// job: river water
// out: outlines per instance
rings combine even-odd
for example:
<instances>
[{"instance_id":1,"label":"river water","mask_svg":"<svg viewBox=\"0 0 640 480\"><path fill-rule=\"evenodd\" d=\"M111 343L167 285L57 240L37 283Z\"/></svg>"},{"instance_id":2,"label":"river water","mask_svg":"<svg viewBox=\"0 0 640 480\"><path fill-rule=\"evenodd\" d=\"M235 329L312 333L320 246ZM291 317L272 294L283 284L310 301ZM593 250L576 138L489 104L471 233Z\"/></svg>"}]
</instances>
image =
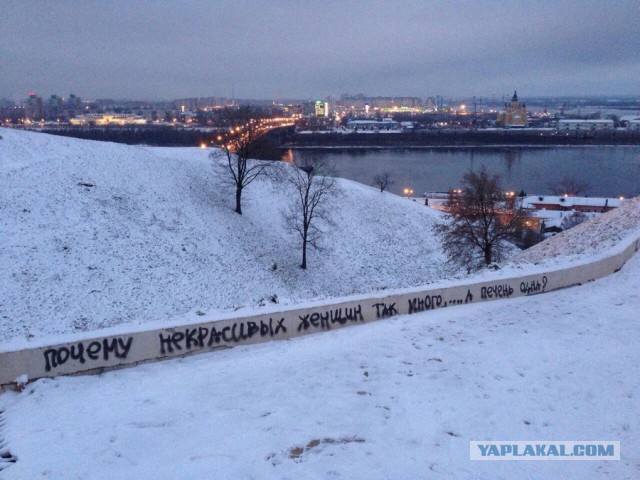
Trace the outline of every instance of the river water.
<instances>
[{"instance_id":1,"label":"river water","mask_svg":"<svg viewBox=\"0 0 640 480\"><path fill-rule=\"evenodd\" d=\"M388 171L396 183L387 189L400 195L404 188L412 188L418 197L428 191L444 191L461 186L461 177L470 170L478 171L483 165L490 173L499 175L505 190L524 191L528 194L550 194L552 184L565 177L586 185L585 194L590 196L625 197L640 195L640 146L588 146L584 147L521 148L483 147L472 147L413 149L329 149L293 150L294 157L313 156L324 159L334 166L337 176L372 185L375 174Z\"/></svg>"}]
</instances>

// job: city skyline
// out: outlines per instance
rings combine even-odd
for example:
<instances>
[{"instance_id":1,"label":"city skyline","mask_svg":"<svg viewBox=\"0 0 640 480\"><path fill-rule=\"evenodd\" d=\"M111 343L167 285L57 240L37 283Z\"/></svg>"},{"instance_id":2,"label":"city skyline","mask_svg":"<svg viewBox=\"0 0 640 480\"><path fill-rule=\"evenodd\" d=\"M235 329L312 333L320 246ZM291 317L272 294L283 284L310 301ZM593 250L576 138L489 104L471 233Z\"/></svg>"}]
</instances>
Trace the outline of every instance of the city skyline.
<instances>
[{"instance_id":1,"label":"city skyline","mask_svg":"<svg viewBox=\"0 0 640 480\"><path fill-rule=\"evenodd\" d=\"M499 1L469 2L321 2L157 2L149 1L104 3L90 0L58 2L4 0L0 26L0 97L21 101L33 90L41 95L74 93L83 98L130 98L156 100L212 96L261 99L314 98L364 92L371 96L451 96L494 95L498 99L516 89L524 96L638 95L640 5L629 1L591 3L582 1L520 3Z\"/></svg>"}]
</instances>

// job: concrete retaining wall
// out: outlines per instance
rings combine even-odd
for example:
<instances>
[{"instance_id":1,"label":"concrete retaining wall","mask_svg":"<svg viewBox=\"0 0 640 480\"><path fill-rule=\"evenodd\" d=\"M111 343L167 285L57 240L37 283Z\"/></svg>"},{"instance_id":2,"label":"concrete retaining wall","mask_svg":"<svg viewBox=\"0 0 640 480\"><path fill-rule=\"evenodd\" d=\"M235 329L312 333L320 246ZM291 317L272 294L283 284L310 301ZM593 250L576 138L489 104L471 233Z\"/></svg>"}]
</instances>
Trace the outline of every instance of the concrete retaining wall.
<instances>
[{"instance_id":1,"label":"concrete retaining wall","mask_svg":"<svg viewBox=\"0 0 640 480\"><path fill-rule=\"evenodd\" d=\"M290 338L311 333L365 323L397 315L408 314L469 303L539 294L587 282L610 274L620 269L640 246L640 239L635 239L605 258L560 270L552 270L538 274L406 292L379 297L375 296L339 303L329 303L311 308L291 309L280 312L214 321L172 328L164 328L114 336L92 337L73 342L15 351L0 351L0 386L11 385L18 376L27 374L30 379L70 374L96 372L185 355L210 351L216 349Z\"/></svg>"}]
</instances>

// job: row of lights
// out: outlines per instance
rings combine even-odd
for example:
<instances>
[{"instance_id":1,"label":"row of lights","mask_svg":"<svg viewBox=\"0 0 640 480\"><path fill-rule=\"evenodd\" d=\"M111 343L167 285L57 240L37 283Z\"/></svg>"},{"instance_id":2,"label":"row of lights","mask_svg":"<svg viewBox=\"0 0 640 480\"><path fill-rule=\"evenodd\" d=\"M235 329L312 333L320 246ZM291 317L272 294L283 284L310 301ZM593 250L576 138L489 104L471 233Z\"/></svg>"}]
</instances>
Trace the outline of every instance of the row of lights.
<instances>
[{"instance_id":1,"label":"row of lights","mask_svg":"<svg viewBox=\"0 0 640 480\"><path fill-rule=\"evenodd\" d=\"M277 126L288 126L293 125L292 119L288 117L277 117L275 118L265 118L258 120L254 119L250 119L248 123L234 127L229 127L229 131L228 135L236 135L241 134L242 129L249 128L251 124L258 124L256 130L259 134L260 133L274 127L271 124L277 123ZM219 144L222 144L225 139L222 135L218 135L216 139ZM200 148L205 149L207 148L207 144L203 142L200 144ZM223 143L222 147L231 150L233 146L229 144L225 146Z\"/></svg>"},{"instance_id":2,"label":"row of lights","mask_svg":"<svg viewBox=\"0 0 640 480\"><path fill-rule=\"evenodd\" d=\"M408 197L414 194L414 190L406 186L403 190L403 194ZM510 198L511 198L515 197L516 193L513 191L509 191L505 192L505 197ZM461 195L462 193L462 189L452 189L451 192L455 195ZM617 198L621 201L623 201L625 197L624 196L620 196ZM564 193L565 198L569 197L569 194Z\"/></svg>"}]
</instances>

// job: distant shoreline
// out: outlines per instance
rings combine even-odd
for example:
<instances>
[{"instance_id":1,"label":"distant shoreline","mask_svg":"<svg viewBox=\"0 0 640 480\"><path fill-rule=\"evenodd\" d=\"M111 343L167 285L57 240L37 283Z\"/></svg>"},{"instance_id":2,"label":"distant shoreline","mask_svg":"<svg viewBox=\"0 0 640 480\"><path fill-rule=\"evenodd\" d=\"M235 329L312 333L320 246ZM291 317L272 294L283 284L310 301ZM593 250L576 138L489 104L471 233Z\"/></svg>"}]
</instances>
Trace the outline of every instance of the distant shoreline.
<instances>
[{"instance_id":1,"label":"distant shoreline","mask_svg":"<svg viewBox=\"0 0 640 480\"><path fill-rule=\"evenodd\" d=\"M412 149L445 148L553 148L575 146L640 146L640 130L631 130L562 132L554 130L516 129L512 130L418 131L406 133L373 133L365 134L353 133L349 134L335 133L285 133L279 137L280 147L290 149L355 149L359 148L376 149L388 149L399 148Z\"/></svg>"},{"instance_id":2,"label":"distant shoreline","mask_svg":"<svg viewBox=\"0 0 640 480\"><path fill-rule=\"evenodd\" d=\"M406 145L387 145L383 146L377 145L321 145L317 146L309 145L283 145L282 149L303 150L382 150L404 149L419 150L442 149L474 149L478 148L485 149L544 149L567 148L578 148L591 147L595 148L616 147L622 147L639 148L640 144L554 144L546 144L542 145L538 144L479 144L473 145L469 144L459 145L451 144L453 145L430 145L426 146Z\"/></svg>"}]
</instances>

